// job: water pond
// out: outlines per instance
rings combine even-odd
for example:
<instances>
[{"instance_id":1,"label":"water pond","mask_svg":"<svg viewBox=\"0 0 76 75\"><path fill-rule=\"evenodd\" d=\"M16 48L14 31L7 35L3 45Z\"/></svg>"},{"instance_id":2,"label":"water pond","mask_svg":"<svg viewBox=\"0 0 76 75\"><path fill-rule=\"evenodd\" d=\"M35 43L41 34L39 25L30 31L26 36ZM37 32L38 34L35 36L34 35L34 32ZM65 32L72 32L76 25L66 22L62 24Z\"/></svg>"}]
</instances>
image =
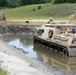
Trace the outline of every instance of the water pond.
<instances>
[{"instance_id":1,"label":"water pond","mask_svg":"<svg viewBox=\"0 0 76 75\"><path fill-rule=\"evenodd\" d=\"M5 37L7 38L6 41L9 45L12 45L17 47L15 48L20 48L27 52L27 54L26 55L32 58L40 60L43 62L48 63L48 64L58 68L60 68L70 71L76 72L76 57L68 57L61 54L53 51L49 49L45 48L44 48L41 46L37 45L33 43L33 37L31 36L12 36L14 37L10 36L12 37Z\"/></svg>"}]
</instances>

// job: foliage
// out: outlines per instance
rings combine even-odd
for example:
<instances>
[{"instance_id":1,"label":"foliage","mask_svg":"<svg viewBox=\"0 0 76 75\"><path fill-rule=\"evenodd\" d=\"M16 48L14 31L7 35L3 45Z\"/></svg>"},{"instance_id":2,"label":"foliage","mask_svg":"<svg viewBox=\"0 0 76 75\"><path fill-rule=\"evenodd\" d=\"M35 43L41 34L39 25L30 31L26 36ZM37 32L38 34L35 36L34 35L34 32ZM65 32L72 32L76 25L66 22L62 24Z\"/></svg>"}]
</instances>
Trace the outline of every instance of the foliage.
<instances>
[{"instance_id":1,"label":"foliage","mask_svg":"<svg viewBox=\"0 0 76 75\"><path fill-rule=\"evenodd\" d=\"M7 6L7 0L0 0L0 7L4 7Z\"/></svg>"},{"instance_id":2,"label":"foliage","mask_svg":"<svg viewBox=\"0 0 76 75\"><path fill-rule=\"evenodd\" d=\"M0 0L0 7L12 7L12 8L20 6L28 5L33 4L37 4L50 3L58 4L59 3L76 3L76 0Z\"/></svg>"},{"instance_id":3,"label":"foliage","mask_svg":"<svg viewBox=\"0 0 76 75\"><path fill-rule=\"evenodd\" d=\"M36 9L33 9L33 11L36 11Z\"/></svg>"},{"instance_id":4,"label":"foliage","mask_svg":"<svg viewBox=\"0 0 76 75\"><path fill-rule=\"evenodd\" d=\"M7 7L11 7L12 8L20 6L20 0L8 0L8 2Z\"/></svg>"},{"instance_id":5,"label":"foliage","mask_svg":"<svg viewBox=\"0 0 76 75\"><path fill-rule=\"evenodd\" d=\"M54 0L54 3L64 3L64 1L62 0Z\"/></svg>"},{"instance_id":6,"label":"foliage","mask_svg":"<svg viewBox=\"0 0 76 75\"><path fill-rule=\"evenodd\" d=\"M38 6L38 9L41 9L41 6Z\"/></svg>"},{"instance_id":7,"label":"foliage","mask_svg":"<svg viewBox=\"0 0 76 75\"><path fill-rule=\"evenodd\" d=\"M0 69L0 75L7 75L5 71L4 73L4 71Z\"/></svg>"}]
</instances>

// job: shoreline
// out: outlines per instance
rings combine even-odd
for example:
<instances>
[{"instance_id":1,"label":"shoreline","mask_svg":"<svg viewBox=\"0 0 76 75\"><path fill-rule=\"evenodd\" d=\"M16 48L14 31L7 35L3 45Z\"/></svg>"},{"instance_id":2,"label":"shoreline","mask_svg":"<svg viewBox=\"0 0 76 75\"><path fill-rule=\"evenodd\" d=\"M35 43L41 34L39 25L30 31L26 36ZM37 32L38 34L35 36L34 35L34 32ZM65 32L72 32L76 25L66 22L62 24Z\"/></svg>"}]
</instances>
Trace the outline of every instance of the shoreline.
<instances>
[{"instance_id":1,"label":"shoreline","mask_svg":"<svg viewBox=\"0 0 76 75\"><path fill-rule=\"evenodd\" d=\"M33 72L36 70L40 75L75 75L76 73L75 72L69 72L58 68L56 68L52 66L40 61L41 60L33 59L29 57L25 54L21 52L15 48L7 44L6 42L4 42L4 41L0 40L0 55L3 54L4 56L2 56L2 57L4 57L4 61L3 58L1 58L4 62L7 62L7 65L4 64L5 67L0 67L3 68L5 71L8 71L8 68L11 68L7 66L12 63L12 60L10 60L8 61L8 59L7 60L5 60L6 59L5 57L7 57L7 56L10 57L10 59L11 59L12 56L14 61L15 60L16 63L14 64L19 63L19 62L16 61L14 58L16 58L17 60L21 60L22 62L25 62L28 63L29 66L27 67L30 68L30 65L34 70ZM13 72L14 72L14 68L13 68ZM34 75L34 73L32 74L31 75ZM28 70L28 73L29 73L29 70ZM16 75L19 75L19 74L16 74ZM23 75L26 75L26 74L23 74ZM26 67L27 65L25 65ZM30 75L30 74L27 74ZM15 63L13 62L13 63ZM6 56L5 55L6 55ZM1 57L1 56L0 56ZM0 60L1 61L1 60ZM10 62L11 62L11 63ZM22 63L21 63L22 64ZM14 65L13 65L14 66ZM19 65L20 66L20 65ZM17 68L16 68L17 69ZM25 70L26 71L26 70ZM11 73L11 72L10 72ZM16 73L16 72L15 72ZM27 73L27 72L26 72ZM22 74L21 74L22 75ZM37 74L36 75L37 75Z\"/></svg>"},{"instance_id":2,"label":"shoreline","mask_svg":"<svg viewBox=\"0 0 76 75\"><path fill-rule=\"evenodd\" d=\"M51 73L50 72L46 72L46 70L44 70L44 68L43 68L44 66L41 65L41 64L34 60L34 59L29 58L28 56L26 56L26 55L15 49L16 49L8 45L7 43L4 42L4 41L0 40L0 47L1 49L0 49L0 55L2 56L3 54L4 60L3 60L3 57L2 60L3 62L2 63L5 63L6 61L9 64L8 62L10 61L10 62L13 62L10 60L9 59L11 59L11 57L15 57L17 59L22 61L28 63L29 66L28 67L30 68L30 65L32 68L31 70L34 68L35 70L37 70L38 73L40 73L40 75L47 75L48 74L48 75L54 75ZM1 68L3 68L5 71L8 71L8 68L11 68L7 66L7 64L4 64L4 66L3 67L1 66ZM9 59L5 60L7 57L10 57ZM34 75L34 73L32 74L31 75ZM13 58L13 60L15 59ZM30 75L30 73L28 73ZM16 75L18 75L17 73ZM24 65L27 66L27 65ZM14 68L13 69L14 70ZM29 70L28 71L29 72ZM5 57L6 57L6 58ZM1 60L0 60L1 61ZM5 60L5 61L4 60ZM9 61L8 61L9 60ZM14 65L13 65L14 66ZM5 66L5 67L4 67ZM26 72L27 73L27 72Z\"/></svg>"},{"instance_id":3,"label":"shoreline","mask_svg":"<svg viewBox=\"0 0 76 75\"><path fill-rule=\"evenodd\" d=\"M15 27L15 25L20 26L41 26L45 24L50 20L48 19L25 19L21 20L23 19L15 20L8 20L8 19L5 21L0 21L0 25L6 26L10 25L14 25ZM68 22L76 24L76 21L66 20L57 20L53 19L53 22L63 22L70 23Z\"/></svg>"}]
</instances>

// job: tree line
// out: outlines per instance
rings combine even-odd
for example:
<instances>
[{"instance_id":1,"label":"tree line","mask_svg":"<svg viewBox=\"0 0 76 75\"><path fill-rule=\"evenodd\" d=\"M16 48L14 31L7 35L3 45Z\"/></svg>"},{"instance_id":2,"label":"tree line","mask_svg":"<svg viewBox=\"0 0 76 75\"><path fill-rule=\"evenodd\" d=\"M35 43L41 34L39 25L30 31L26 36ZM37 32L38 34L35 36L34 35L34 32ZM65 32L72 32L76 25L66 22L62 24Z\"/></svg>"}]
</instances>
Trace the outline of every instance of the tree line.
<instances>
[{"instance_id":1,"label":"tree line","mask_svg":"<svg viewBox=\"0 0 76 75\"><path fill-rule=\"evenodd\" d=\"M76 3L76 0L0 0L0 7L11 7L12 8L20 6L28 5L33 4L37 4L50 3L56 4L61 3Z\"/></svg>"}]
</instances>

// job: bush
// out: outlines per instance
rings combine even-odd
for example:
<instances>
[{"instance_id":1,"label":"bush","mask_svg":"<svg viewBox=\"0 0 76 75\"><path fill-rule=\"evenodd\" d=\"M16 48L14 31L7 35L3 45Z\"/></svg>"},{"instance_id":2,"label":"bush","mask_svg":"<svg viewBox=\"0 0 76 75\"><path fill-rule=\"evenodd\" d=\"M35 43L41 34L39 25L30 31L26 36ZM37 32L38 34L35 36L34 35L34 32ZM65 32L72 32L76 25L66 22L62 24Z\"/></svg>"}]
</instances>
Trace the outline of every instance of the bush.
<instances>
[{"instance_id":1,"label":"bush","mask_svg":"<svg viewBox=\"0 0 76 75\"><path fill-rule=\"evenodd\" d=\"M36 9L33 9L33 11L36 11Z\"/></svg>"},{"instance_id":2,"label":"bush","mask_svg":"<svg viewBox=\"0 0 76 75\"><path fill-rule=\"evenodd\" d=\"M38 9L41 9L41 6L38 6Z\"/></svg>"},{"instance_id":3,"label":"bush","mask_svg":"<svg viewBox=\"0 0 76 75\"><path fill-rule=\"evenodd\" d=\"M29 21L26 21L26 23L29 23Z\"/></svg>"}]
</instances>

